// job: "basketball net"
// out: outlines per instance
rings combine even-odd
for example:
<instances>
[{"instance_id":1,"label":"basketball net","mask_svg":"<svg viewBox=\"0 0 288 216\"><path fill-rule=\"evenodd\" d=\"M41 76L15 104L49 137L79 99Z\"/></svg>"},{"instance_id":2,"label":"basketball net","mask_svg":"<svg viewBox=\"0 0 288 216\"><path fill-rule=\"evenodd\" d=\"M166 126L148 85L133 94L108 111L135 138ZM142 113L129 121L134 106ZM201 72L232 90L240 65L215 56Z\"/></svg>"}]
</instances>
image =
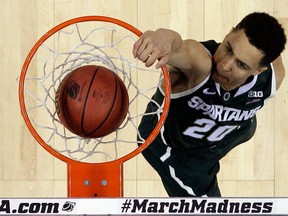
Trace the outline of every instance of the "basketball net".
<instances>
[{"instance_id":1,"label":"basketball net","mask_svg":"<svg viewBox=\"0 0 288 216\"><path fill-rule=\"evenodd\" d=\"M168 72L165 66L161 71L147 68L133 57L132 52L133 44L142 33L131 25L112 18L99 16L88 16L69 20L53 28L38 40L29 53L24 63L19 81L19 97L22 115L30 131L35 138L45 149L68 165L68 197L118 197L123 196L123 163L143 151L154 139L159 133L168 113L170 97L170 86ZM66 129L59 120L55 108L55 97L58 86L65 76L75 69L84 65L100 65L108 68L117 74L125 84L129 95L129 108L128 113L124 121L118 129L105 137L88 139L77 136ZM143 138L137 129L143 115L158 115L158 123L148 138ZM151 99L160 84L159 77L163 78L165 85L165 99L162 105ZM146 106L150 101L159 109L153 113L145 113Z\"/></svg>"}]
</instances>

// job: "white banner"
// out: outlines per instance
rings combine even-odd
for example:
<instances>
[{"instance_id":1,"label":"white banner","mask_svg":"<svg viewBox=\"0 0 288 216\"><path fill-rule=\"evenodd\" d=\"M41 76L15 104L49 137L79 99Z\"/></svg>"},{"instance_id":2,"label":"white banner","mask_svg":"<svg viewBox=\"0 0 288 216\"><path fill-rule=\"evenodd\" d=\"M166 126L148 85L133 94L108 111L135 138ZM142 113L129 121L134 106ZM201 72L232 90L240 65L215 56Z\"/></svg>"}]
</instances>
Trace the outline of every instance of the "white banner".
<instances>
[{"instance_id":1,"label":"white banner","mask_svg":"<svg viewBox=\"0 0 288 216\"><path fill-rule=\"evenodd\" d=\"M288 198L81 198L77 199L71 198L39 198L35 199L25 198L0 198L0 214L8 215L115 215L173 215L177 214L186 215L262 215L288 215Z\"/></svg>"}]
</instances>

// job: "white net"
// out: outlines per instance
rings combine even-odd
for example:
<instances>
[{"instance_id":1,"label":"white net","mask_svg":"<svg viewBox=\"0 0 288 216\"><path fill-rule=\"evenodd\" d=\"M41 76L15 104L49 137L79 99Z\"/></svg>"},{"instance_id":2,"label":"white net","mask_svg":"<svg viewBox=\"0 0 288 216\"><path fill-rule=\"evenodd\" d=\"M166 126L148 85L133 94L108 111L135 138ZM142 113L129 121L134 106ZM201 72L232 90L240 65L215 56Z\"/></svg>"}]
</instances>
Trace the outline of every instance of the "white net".
<instances>
[{"instance_id":1,"label":"white net","mask_svg":"<svg viewBox=\"0 0 288 216\"><path fill-rule=\"evenodd\" d=\"M126 29L118 25L112 23L97 21L89 21L72 24L60 30L48 38L37 50L30 63L25 76L24 95L24 100L28 116L33 127L45 143L61 154L74 160L79 161L93 163L112 161L129 153L137 148L139 143L144 143L145 140L140 136L140 141L136 141L139 133L137 128L145 112L147 103L151 101L151 97L159 86L159 78L162 74L162 70L154 70L151 68L147 68L133 57L132 52L133 44L137 40L138 36ZM126 86L129 96L129 108L128 113L124 121L118 129L105 137L93 139L88 139L77 136L66 129L59 120L55 108L55 97L58 86L65 76L75 69L84 65L100 65L108 68L115 72L122 80ZM159 108L156 114L160 115L163 110L162 104L158 104L153 101ZM150 115L156 113L147 113L144 115Z\"/></svg>"}]
</instances>

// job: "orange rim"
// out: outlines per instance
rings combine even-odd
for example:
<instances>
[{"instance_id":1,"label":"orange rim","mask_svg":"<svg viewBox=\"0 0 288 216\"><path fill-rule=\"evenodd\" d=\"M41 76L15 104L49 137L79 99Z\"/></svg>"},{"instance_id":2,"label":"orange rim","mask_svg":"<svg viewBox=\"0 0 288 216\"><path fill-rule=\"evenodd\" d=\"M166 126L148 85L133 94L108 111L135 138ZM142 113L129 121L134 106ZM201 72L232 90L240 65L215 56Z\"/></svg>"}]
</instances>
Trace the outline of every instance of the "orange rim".
<instances>
[{"instance_id":1,"label":"orange rim","mask_svg":"<svg viewBox=\"0 0 288 216\"><path fill-rule=\"evenodd\" d=\"M29 130L34 137L42 147L54 156L63 161L70 163L75 162L74 160L61 154L48 145L41 137L36 131L32 125L27 113L24 98L24 90L26 73L30 63L34 55L43 42L45 42L47 39L58 31L72 24L90 21L97 21L108 22L116 24L125 28L129 30L138 36L142 35L141 31L129 24L117 19L109 17L101 16L85 16L72 19L64 22L56 26L50 30L39 39L32 48L28 54L23 65L20 76L19 81L19 101L22 115L27 126ZM170 92L171 94L169 74L167 68L164 66L162 69L165 85L165 98L164 102L163 111L157 124L154 129L144 143L138 147L138 148L124 156L109 162L101 162L104 164L113 163L117 163L121 164L126 161L140 153L150 145L158 134L165 121L168 114L170 103ZM80 163L86 163L82 162L78 161Z\"/></svg>"}]
</instances>

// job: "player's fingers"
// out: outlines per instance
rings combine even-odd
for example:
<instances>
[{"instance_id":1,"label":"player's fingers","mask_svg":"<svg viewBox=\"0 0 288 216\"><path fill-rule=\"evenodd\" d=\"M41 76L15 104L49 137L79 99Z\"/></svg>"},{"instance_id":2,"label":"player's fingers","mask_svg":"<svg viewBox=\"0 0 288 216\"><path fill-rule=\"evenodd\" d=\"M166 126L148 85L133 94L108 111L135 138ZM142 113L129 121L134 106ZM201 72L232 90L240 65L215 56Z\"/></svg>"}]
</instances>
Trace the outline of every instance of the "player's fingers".
<instances>
[{"instance_id":1,"label":"player's fingers","mask_svg":"<svg viewBox=\"0 0 288 216\"><path fill-rule=\"evenodd\" d=\"M147 46L151 41L149 38L150 34L151 36L152 31L147 31L145 32L144 32L134 44L133 47L133 51L132 51L135 58L138 58L146 48Z\"/></svg>"},{"instance_id":2,"label":"player's fingers","mask_svg":"<svg viewBox=\"0 0 288 216\"><path fill-rule=\"evenodd\" d=\"M149 55L146 60L145 62L145 66L148 67L149 67L155 63L157 59L157 54L154 52L150 54Z\"/></svg>"},{"instance_id":3,"label":"player's fingers","mask_svg":"<svg viewBox=\"0 0 288 216\"><path fill-rule=\"evenodd\" d=\"M159 59L155 67L157 69L158 69L166 65L168 61L168 56L163 56L163 57Z\"/></svg>"},{"instance_id":4,"label":"player's fingers","mask_svg":"<svg viewBox=\"0 0 288 216\"><path fill-rule=\"evenodd\" d=\"M139 60L140 60L145 63L149 60L151 61L152 59L156 57L153 50L155 50L152 48L154 47L150 45L152 44L149 45L148 43L147 45L143 50L143 48L139 50L139 55L137 56Z\"/></svg>"},{"instance_id":5,"label":"player's fingers","mask_svg":"<svg viewBox=\"0 0 288 216\"><path fill-rule=\"evenodd\" d=\"M140 38L134 43L132 52L135 59L136 58L138 57L137 54L138 52L139 54L139 49L141 46L142 42L142 38ZM141 49L143 49L142 47Z\"/></svg>"}]
</instances>

